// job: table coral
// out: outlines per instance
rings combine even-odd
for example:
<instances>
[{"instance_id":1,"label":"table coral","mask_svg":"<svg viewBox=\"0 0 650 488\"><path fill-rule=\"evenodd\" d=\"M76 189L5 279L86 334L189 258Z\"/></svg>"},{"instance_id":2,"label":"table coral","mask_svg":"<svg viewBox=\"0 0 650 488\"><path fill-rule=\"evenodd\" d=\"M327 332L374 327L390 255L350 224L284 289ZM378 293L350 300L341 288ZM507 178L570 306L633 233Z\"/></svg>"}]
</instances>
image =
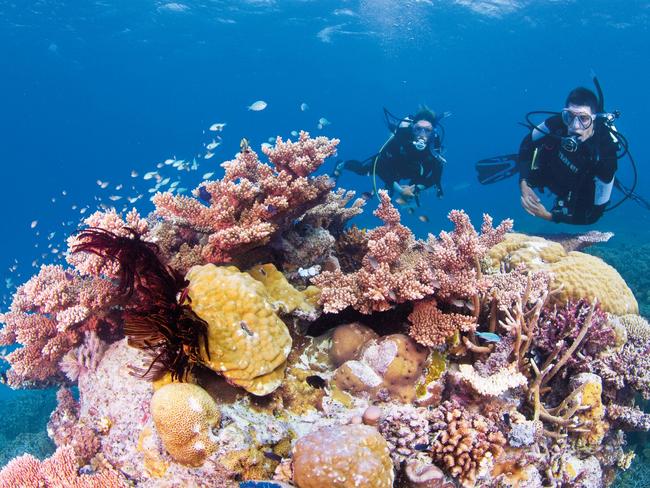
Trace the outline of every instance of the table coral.
<instances>
[{"instance_id":1,"label":"table coral","mask_svg":"<svg viewBox=\"0 0 650 488\"><path fill-rule=\"evenodd\" d=\"M206 458L216 450L216 440L214 431L218 430L221 418L220 412L215 402L205 390L196 385L188 383L171 383L161 388L155 392L151 400L151 413L158 432L165 448L176 461L189 466L199 466L203 464Z\"/></svg>"},{"instance_id":2,"label":"table coral","mask_svg":"<svg viewBox=\"0 0 650 488\"><path fill-rule=\"evenodd\" d=\"M393 464L390 458L388 445L381 435L372 427L361 425L339 425L320 429L298 439L294 448L293 459L293 481L300 488L350 488L363 486L365 488L389 488L393 486Z\"/></svg>"},{"instance_id":3,"label":"table coral","mask_svg":"<svg viewBox=\"0 0 650 488\"><path fill-rule=\"evenodd\" d=\"M189 281L188 292L193 312L208 323L208 353L203 347L202 360L205 365L222 374L232 383L241 386L257 396L269 394L279 386L284 376L285 361L290 351L292 341L287 327L275 313L264 285L246 273L242 273L235 267L218 267L212 264L192 267L186 277Z\"/></svg>"}]
</instances>

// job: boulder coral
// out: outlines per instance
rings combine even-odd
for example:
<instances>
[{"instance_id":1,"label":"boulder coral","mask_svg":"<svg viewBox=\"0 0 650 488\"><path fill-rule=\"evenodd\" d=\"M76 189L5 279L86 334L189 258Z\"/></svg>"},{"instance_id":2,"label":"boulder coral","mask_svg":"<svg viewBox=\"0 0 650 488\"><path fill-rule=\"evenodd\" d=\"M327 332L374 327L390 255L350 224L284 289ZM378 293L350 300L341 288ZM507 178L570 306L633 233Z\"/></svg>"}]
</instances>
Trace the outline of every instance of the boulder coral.
<instances>
[{"instance_id":1,"label":"boulder coral","mask_svg":"<svg viewBox=\"0 0 650 488\"><path fill-rule=\"evenodd\" d=\"M423 374L429 350L421 346L408 336L401 334L394 334L369 341L365 344L358 360L351 360L346 362L335 371L334 378L335 385L342 390L354 393L364 393L374 398L386 401L390 398L405 403L412 402L416 397L416 383Z\"/></svg>"},{"instance_id":2,"label":"boulder coral","mask_svg":"<svg viewBox=\"0 0 650 488\"><path fill-rule=\"evenodd\" d=\"M207 392L202 388L196 385L188 383L169 383L155 392L151 401L151 414L156 428L166 450L176 461L188 466L200 466L217 448L215 433L218 429L221 419L221 414L217 405Z\"/></svg>"},{"instance_id":3,"label":"boulder coral","mask_svg":"<svg viewBox=\"0 0 650 488\"><path fill-rule=\"evenodd\" d=\"M603 311L619 315L638 313L638 304L632 292L618 272L599 258L578 251L566 252L561 244L538 237L515 233L506 235L504 240L491 248L489 254L492 266L497 268L503 264L509 269L514 269L523 263L531 271L548 271L553 275L552 288L560 288L553 298L554 302L563 305L570 300L588 299L590 301L597 299Z\"/></svg>"},{"instance_id":4,"label":"boulder coral","mask_svg":"<svg viewBox=\"0 0 650 488\"><path fill-rule=\"evenodd\" d=\"M243 273L233 266L221 267L211 264L191 268L186 277L189 281L188 294L193 311L208 324L208 350L202 349L202 361L209 368L222 374L231 383L242 387L251 393L261 396L269 394L279 387L284 377L286 359L291 349L292 341L286 325L276 314L268 293L262 282L256 280L247 273Z\"/></svg>"},{"instance_id":5,"label":"boulder coral","mask_svg":"<svg viewBox=\"0 0 650 488\"><path fill-rule=\"evenodd\" d=\"M393 464L390 457L387 443L374 427L363 425L338 425L320 429L300 438L295 444L293 456L293 481L300 488L351 488L355 487L374 488L389 488L393 486Z\"/></svg>"}]
</instances>

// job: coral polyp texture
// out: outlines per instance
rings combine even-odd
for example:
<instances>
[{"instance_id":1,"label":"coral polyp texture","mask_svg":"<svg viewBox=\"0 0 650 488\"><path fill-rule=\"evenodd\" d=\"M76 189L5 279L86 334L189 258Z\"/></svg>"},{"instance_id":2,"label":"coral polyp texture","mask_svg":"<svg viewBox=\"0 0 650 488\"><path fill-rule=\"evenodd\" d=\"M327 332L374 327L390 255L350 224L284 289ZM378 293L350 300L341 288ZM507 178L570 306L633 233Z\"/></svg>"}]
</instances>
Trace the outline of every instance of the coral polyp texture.
<instances>
[{"instance_id":1,"label":"coral polyp texture","mask_svg":"<svg viewBox=\"0 0 650 488\"><path fill-rule=\"evenodd\" d=\"M146 216L134 209L123 215L112 209L94 212L68 240L67 267L47 264L17 289L10 308L1 315L0 345L7 348L5 382L13 388L58 387L57 405L46 427L57 451L44 461L26 454L13 459L0 472L0 487L162 487L166 486L342 488L607 487L633 460L626 432L650 431L650 416L638 401L650 399L650 325L638 312L636 300L616 269L577 250L612 236L604 234L554 236L562 243L512 232L512 220L495 224L486 214L478 231L462 209L449 212L450 228L420 240L403 222L387 191L378 191L378 227L361 230L349 222L367 203L318 172L339 141L301 133L296 141L278 140L260 156L245 143L218 180L202 182L188 197L169 192L153 195L154 211Z\"/></svg>"}]
</instances>

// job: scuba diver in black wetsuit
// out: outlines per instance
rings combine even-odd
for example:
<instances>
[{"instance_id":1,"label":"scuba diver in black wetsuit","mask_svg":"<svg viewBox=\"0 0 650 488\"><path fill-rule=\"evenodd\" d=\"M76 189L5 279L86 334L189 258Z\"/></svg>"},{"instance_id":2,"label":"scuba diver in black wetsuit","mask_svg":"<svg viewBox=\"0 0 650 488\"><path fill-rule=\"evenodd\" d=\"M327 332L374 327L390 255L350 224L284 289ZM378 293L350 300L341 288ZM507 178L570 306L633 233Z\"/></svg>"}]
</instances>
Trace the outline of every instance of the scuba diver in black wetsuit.
<instances>
[{"instance_id":1,"label":"scuba diver in black wetsuit","mask_svg":"<svg viewBox=\"0 0 650 488\"><path fill-rule=\"evenodd\" d=\"M596 116L598 112L598 99L591 90L580 87L571 91L561 114L549 117L524 138L519 151L518 164L522 207L530 214L543 219L572 224L591 224L600 219L610 199L617 167L617 142ZM556 202L549 212L543 205L533 189L549 189L556 197Z\"/></svg>"},{"instance_id":2,"label":"scuba diver in black wetsuit","mask_svg":"<svg viewBox=\"0 0 650 488\"><path fill-rule=\"evenodd\" d=\"M518 172L522 206L530 214L546 220L572 224L593 224L601 218L604 212L614 209L629 199L650 210L650 203L634 192L637 181L636 164L630 152L627 140L614 126L614 122L621 114L616 111L609 113L604 111L604 97L598 80L594 75L593 79L598 95L586 88L576 88L568 96L563 110L559 112L536 111L526 114L526 126L532 131L522 140L519 153L480 160L476 165L480 184L490 184L510 177ZM629 158L633 172L633 183L629 189L615 176L619 161L625 156ZM550 212L544 207L534 189L551 191L557 197ZM613 187L625 195L615 205L609 205ZM541 114L548 116L545 121L537 125L531 122L531 116Z\"/></svg>"},{"instance_id":3,"label":"scuba diver in black wetsuit","mask_svg":"<svg viewBox=\"0 0 650 488\"><path fill-rule=\"evenodd\" d=\"M414 198L419 206L418 195L421 191L434 186L440 199L443 195L441 177L445 160L442 154L442 135L438 130L440 117L426 107L421 107L415 116L402 119L395 119L397 123L388 123L393 133L378 153L363 161L349 160L338 164L335 172L335 176L342 168L361 175L372 175L374 189L376 194L376 175L380 177L391 195L396 191L405 199ZM400 185L400 180L408 180L407 185ZM385 110L387 119L391 115ZM443 117L450 115L446 112Z\"/></svg>"}]
</instances>

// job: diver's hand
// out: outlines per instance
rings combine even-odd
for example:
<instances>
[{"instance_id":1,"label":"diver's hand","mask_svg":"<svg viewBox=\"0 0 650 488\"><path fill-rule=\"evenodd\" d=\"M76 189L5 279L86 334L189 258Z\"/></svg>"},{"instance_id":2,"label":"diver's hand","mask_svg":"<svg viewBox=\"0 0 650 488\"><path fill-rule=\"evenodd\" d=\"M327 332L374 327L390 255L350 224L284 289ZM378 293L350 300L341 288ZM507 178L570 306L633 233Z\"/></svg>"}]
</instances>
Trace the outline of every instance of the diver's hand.
<instances>
[{"instance_id":1,"label":"diver's hand","mask_svg":"<svg viewBox=\"0 0 650 488\"><path fill-rule=\"evenodd\" d=\"M525 180L520 181L521 201L522 206L526 211L532 215L534 215L532 211L536 204L540 204L540 200L534 191L527 183Z\"/></svg>"}]
</instances>

